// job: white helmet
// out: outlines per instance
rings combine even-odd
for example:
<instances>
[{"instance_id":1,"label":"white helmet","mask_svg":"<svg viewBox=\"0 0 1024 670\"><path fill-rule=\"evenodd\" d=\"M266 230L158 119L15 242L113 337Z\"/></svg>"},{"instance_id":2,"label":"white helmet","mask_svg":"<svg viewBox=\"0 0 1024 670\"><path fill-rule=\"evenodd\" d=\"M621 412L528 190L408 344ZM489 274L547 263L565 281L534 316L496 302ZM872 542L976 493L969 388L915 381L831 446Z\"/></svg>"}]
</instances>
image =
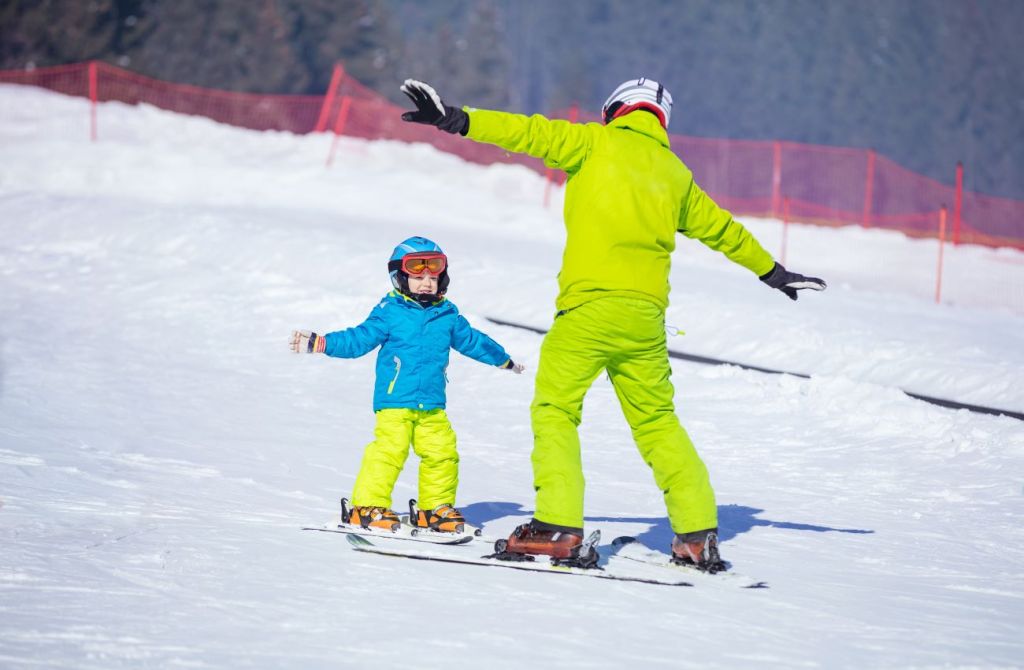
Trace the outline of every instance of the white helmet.
<instances>
[{"instance_id":1,"label":"white helmet","mask_svg":"<svg viewBox=\"0 0 1024 670\"><path fill-rule=\"evenodd\" d=\"M670 93L658 82L642 77L624 82L615 89L605 102L602 108L602 119L606 125L613 119L638 109L646 109L655 114L661 122L663 127L667 129L670 119L673 101Z\"/></svg>"}]
</instances>

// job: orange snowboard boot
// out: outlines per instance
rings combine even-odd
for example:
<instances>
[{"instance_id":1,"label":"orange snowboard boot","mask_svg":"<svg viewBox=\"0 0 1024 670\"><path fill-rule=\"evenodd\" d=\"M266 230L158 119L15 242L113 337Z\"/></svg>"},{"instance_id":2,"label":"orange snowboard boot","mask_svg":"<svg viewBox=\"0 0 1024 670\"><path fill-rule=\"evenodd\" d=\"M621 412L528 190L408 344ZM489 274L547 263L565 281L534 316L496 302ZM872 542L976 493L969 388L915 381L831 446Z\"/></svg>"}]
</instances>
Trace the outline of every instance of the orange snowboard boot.
<instances>
[{"instance_id":1,"label":"orange snowboard boot","mask_svg":"<svg viewBox=\"0 0 1024 670\"><path fill-rule=\"evenodd\" d=\"M394 532L400 528L401 522L397 514L388 508L372 506L354 506L349 510L346 505L347 500L342 499L342 520L346 523L368 529L384 530Z\"/></svg>"},{"instance_id":2,"label":"orange snowboard boot","mask_svg":"<svg viewBox=\"0 0 1024 670\"><path fill-rule=\"evenodd\" d=\"M416 502L413 498L409 503L410 507L410 523L416 528L456 534L463 533L465 529L465 520L462 514L456 508L449 504L442 504L431 510L416 509Z\"/></svg>"}]
</instances>

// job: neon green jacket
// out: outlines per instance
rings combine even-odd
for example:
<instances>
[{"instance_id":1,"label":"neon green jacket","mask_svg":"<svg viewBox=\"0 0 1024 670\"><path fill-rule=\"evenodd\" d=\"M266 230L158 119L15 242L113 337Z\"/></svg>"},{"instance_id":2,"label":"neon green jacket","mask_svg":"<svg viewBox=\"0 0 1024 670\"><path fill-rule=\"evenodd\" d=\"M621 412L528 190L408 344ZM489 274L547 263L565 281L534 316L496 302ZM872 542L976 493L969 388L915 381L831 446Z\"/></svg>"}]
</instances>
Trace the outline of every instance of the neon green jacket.
<instances>
[{"instance_id":1,"label":"neon green jacket","mask_svg":"<svg viewBox=\"0 0 1024 670\"><path fill-rule=\"evenodd\" d=\"M652 300L664 309L668 305L670 254L675 248L677 231L725 254L730 259L761 276L772 269L774 261L751 234L695 184L690 169L670 150L668 136L654 115L638 109L604 126L596 123L579 124L533 116L466 108L470 121L467 137L540 158L550 167L567 171L564 212L567 237L559 279L558 310L568 310L588 301L613 294Z\"/></svg>"}]
</instances>

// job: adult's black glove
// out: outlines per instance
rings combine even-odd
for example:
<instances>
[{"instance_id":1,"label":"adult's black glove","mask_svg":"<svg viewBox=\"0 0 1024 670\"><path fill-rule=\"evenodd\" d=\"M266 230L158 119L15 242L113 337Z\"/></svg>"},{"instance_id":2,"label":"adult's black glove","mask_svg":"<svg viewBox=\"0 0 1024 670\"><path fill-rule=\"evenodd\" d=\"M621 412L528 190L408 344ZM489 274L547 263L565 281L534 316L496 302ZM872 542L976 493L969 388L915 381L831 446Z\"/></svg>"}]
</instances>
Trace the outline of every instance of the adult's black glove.
<instances>
[{"instance_id":1,"label":"adult's black glove","mask_svg":"<svg viewBox=\"0 0 1024 670\"><path fill-rule=\"evenodd\" d=\"M780 290L793 300L797 300L797 291L804 289L823 291L828 286L824 280L814 277L808 277L788 271L780 263L776 262L772 270L764 275L760 276L760 280L773 288Z\"/></svg>"},{"instance_id":2,"label":"adult's black glove","mask_svg":"<svg viewBox=\"0 0 1024 670\"><path fill-rule=\"evenodd\" d=\"M403 121L432 125L443 131L454 134L466 135L469 128L469 116L461 109L445 105L434 89L427 84L408 78L399 89L406 94L417 107L416 111L406 112L402 114Z\"/></svg>"}]
</instances>

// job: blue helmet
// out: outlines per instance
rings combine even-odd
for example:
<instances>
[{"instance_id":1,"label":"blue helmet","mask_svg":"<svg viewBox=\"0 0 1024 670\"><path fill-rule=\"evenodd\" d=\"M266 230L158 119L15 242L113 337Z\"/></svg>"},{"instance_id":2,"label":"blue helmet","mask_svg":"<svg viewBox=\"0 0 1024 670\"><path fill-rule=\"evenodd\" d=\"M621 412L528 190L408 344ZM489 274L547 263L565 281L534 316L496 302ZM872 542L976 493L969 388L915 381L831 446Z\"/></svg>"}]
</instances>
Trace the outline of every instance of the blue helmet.
<instances>
[{"instance_id":1,"label":"blue helmet","mask_svg":"<svg viewBox=\"0 0 1024 670\"><path fill-rule=\"evenodd\" d=\"M423 237L415 236L405 240L395 247L389 261L399 261L406 255L412 253L425 253L434 252L442 254L444 253L440 247L432 241Z\"/></svg>"},{"instance_id":2,"label":"blue helmet","mask_svg":"<svg viewBox=\"0 0 1024 670\"><path fill-rule=\"evenodd\" d=\"M390 278L394 287L402 293L424 304L434 302L446 293L449 282L447 259L442 249L433 241L424 237L417 236L408 238L400 243L394 248L388 263L388 269ZM404 271L402 265L403 258L411 254L434 254L440 256L444 259L444 268L438 277L438 284L437 293L432 295L418 294L412 294L408 285L409 274Z\"/></svg>"}]
</instances>

